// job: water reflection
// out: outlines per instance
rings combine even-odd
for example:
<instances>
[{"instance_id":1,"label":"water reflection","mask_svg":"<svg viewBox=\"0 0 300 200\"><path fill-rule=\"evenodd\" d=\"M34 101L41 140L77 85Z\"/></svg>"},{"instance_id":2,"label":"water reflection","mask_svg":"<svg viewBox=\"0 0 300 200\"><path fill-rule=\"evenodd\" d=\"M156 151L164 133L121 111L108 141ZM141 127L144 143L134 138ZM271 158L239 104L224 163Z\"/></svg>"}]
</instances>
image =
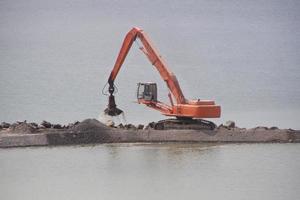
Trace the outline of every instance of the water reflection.
<instances>
[{"instance_id":1,"label":"water reflection","mask_svg":"<svg viewBox=\"0 0 300 200\"><path fill-rule=\"evenodd\" d=\"M218 148L226 144L204 143L133 143L129 144L106 144L106 150L109 155L111 159L110 162L114 163L116 159L120 159L125 158L134 153L135 160L137 159L140 165L151 167L155 168L159 163L170 163L167 165L176 166L185 165L186 161L192 157L207 156L209 153L209 151L218 151Z\"/></svg>"},{"instance_id":2,"label":"water reflection","mask_svg":"<svg viewBox=\"0 0 300 200\"><path fill-rule=\"evenodd\" d=\"M0 191L2 199L114 199L224 199L261 199L262 195L266 199L295 199L300 195L297 189L300 184L298 173L300 166L300 149L298 144L248 144L238 145L234 144L190 143L166 143L154 144L136 143L134 144L114 144L59 147L60 148L38 148L0 149Z\"/></svg>"}]
</instances>

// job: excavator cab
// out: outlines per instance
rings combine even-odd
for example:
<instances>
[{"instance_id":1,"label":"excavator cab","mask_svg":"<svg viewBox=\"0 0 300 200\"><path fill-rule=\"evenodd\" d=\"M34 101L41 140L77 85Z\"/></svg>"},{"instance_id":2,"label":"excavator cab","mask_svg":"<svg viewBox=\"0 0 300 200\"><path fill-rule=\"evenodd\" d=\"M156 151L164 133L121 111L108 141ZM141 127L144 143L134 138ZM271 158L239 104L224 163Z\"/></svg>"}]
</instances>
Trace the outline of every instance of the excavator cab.
<instances>
[{"instance_id":1,"label":"excavator cab","mask_svg":"<svg viewBox=\"0 0 300 200\"><path fill-rule=\"evenodd\" d=\"M139 100L152 101L157 101L157 84L155 83L138 83L137 86L137 98L139 102Z\"/></svg>"}]
</instances>

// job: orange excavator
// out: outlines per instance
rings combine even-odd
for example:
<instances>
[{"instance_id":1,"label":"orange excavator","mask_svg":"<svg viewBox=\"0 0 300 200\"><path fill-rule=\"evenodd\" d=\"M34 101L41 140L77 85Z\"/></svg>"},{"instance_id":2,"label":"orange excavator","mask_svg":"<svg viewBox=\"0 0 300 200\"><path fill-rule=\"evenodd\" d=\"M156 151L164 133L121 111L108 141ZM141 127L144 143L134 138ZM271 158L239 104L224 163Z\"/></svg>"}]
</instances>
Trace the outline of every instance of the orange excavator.
<instances>
[{"instance_id":1,"label":"orange excavator","mask_svg":"<svg viewBox=\"0 0 300 200\"><path fill-rule=\"evenodd\" d=\"M138 83L137 98L139 104L143 104L160 112L164 115L175 117L170 119L162 120L154 124L153 128L162 130L163 129L213 129L217 126L212 122L201 119L204 118L219 118L221 113L221 107L215 104L215 102L211 100L189 100L185 98L175 75L170 71L165 62L154 47L146 33L142 30L134 26L126 35L119 53L112 71L111 72L108 81L109 89L108 87L109 96L108 107L104 110L105 114L112 116L120 115L123 111L117 108L114 97L115 87L114 82L123 63L134 41L139 39L143 45L140 49L146 56L152 64L158 71L161 77L165 81L170 92L168 96L170 100L170 105L164 103L157 100L157 87L156 83L147 82L145 83Z\"/></svg>"}]
</instances>

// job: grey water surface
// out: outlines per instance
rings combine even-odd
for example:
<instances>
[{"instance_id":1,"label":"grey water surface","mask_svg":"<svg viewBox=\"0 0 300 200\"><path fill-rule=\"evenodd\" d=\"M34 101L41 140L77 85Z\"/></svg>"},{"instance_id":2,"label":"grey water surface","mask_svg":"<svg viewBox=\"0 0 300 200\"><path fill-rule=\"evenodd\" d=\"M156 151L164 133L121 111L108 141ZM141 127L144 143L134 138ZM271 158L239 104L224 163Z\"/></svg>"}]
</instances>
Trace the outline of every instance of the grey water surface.
<instances>
[{"instance_id":1,"label":"grey water surface","mask_svg":"<svg viewBox=\"0 0 300 200\"><path fill-rule=\"evenodd\" d=\"M237 200L244 199L287 200L299 199L300 191L300 149L298 144L229 144L225 145L199 144L114 144L91 146L74 146L49 148L45 147L35 148L0 149L0 191L1 199L20 199L24 200L45 199L129 199L228 199Z\"/></svg>"}]
</instances>

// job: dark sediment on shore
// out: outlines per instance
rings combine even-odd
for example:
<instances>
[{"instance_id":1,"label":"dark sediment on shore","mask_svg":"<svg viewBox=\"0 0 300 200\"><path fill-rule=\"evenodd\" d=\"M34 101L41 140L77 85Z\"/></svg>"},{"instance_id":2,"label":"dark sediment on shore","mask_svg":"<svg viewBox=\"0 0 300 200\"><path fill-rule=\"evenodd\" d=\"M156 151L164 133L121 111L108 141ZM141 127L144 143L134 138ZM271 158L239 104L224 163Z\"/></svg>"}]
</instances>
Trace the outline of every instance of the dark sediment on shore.
<instances>
[{"instance_id":1,"label":"dark sediment on shore","mask_svg":"<svg viewBox=\"0 0 300 200\"><path fill-rule=\"evenodd\" d=\"M81 122L77 122L66 126L62 126L58 124L51 124L44 121L40 126L34 123L20 122L11 125L9 124L2 123L0 129L0 148L12 147L33 146L47 146L62 145L85 144L139 142L243 142L247 143L256 142L279 142L283 143L292 142L296 143L300 142L300 130L284 129L279 129L275 127L270 128L264 127L259 127L248 129L240 128L232 126L220 126L214 130L155 130L151 128L143 129L143 126L135 127L131 125L128 125L124 127L114 128L109 127L94 119L88 119Z\"/></svg>"}]
</instances>

